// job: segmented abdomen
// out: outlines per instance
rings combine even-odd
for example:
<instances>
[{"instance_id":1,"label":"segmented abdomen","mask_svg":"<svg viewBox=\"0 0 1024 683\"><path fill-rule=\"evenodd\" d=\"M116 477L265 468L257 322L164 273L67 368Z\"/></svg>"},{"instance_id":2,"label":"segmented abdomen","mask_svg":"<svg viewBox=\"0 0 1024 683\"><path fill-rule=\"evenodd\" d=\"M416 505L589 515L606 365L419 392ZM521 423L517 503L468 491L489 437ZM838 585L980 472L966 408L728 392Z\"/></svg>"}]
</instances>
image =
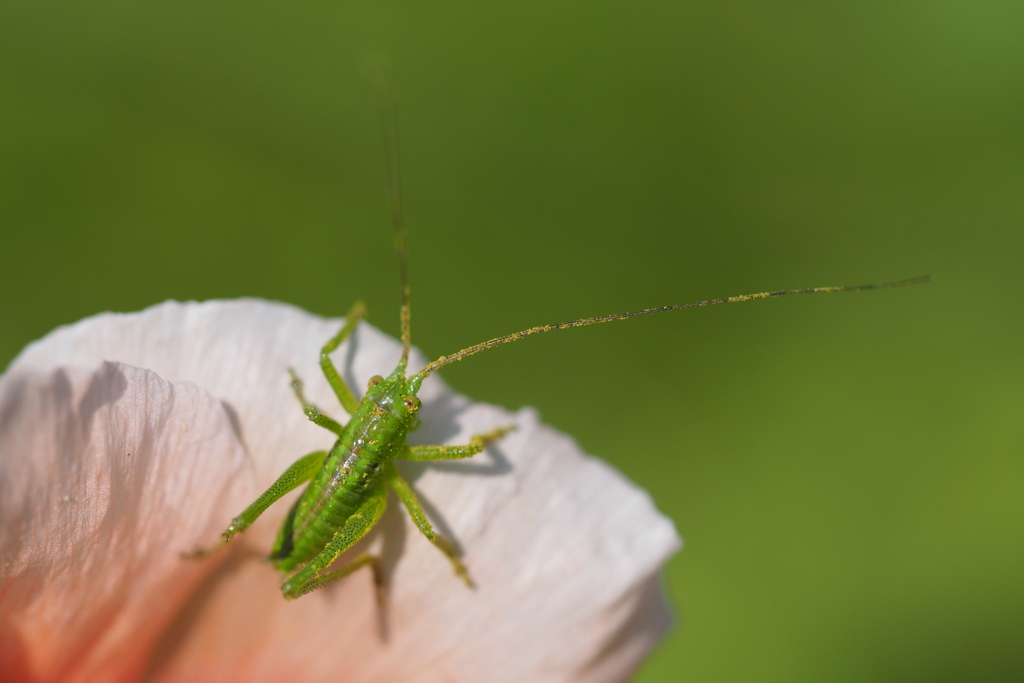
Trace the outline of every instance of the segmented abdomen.
<instances>
[{"instance_id":1,"label":"segmented abdomen","mask_svg":"<svg viewBox=\"0 0 1024 683\"><path fill-rule=\"evenodd\" d=\"M299 499L293 520L291 549L287 556L275 561L277 568L282 571L289 571L309 561L323 549L347 520L382 482L380 473L385 463L393 459L404 445L406 429L391 413L371 403L363 407L352 417L343 434L334 444L323 466Z\"/></svg>"}]
</instances>

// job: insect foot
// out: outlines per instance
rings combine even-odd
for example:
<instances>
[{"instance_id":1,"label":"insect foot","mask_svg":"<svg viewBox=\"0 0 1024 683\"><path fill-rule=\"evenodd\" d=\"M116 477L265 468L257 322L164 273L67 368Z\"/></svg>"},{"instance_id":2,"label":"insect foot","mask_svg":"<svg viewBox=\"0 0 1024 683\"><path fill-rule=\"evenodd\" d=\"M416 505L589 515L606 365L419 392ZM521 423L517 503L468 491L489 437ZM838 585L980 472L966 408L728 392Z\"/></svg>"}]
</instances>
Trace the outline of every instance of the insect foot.
<instances>
[{"instance_id":1,"label":"insect foot","mask_svg":"<svg viewBox=\"0 0 1024 683\"><path fill-rule=\"evenodd\" d=\"M215 545L207 547L198 547L191 551L183 551L179 553L180 558L184 560L196 560L203 559L212 555L226 546L229 540L223 537L220 542Z\"/></svg>"},{"instance_id":2,"label":"insect foot","mask_svg":"<svg viewBox=\"0 0 1024 683\"><path fill-rule=\"evenodd\" d=\"M469 443L474 446L478 446L482 449L488 444L496 441L500 439L504 436L515 430L516 426L512 424L491 431L485 434L473 436Z\"/></svg>"}]
</instances>

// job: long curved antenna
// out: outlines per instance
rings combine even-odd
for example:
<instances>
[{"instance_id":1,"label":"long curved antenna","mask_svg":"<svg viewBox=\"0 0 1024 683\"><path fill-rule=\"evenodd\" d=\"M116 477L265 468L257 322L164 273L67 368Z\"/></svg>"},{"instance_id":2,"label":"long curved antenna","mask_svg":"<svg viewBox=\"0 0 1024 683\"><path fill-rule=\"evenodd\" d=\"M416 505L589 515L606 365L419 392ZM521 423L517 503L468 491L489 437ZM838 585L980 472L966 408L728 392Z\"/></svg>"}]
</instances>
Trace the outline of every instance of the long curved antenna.
<instances>
[{"instance_id":1,"label":"long curved antenna","mask_svg":"<svg viewBox=\"0 0 1024 683\"><path fill-rule=\"evenodd\" d=\"M466 348L448 356L442 356L425 367L412 378L418 384L431 373L441 367L498 345L518 340L531 335L562 329L577 327L623 319L649 314L698 307L791 295L857 291L899 287L928 282L931 277L927 275L888 283L853 286L839 286L757 293L672 306L648 309L638 311L584 319L562 323L531 328L509 335L497 338Z\"/></svg>"},{"instance_id":2,"label":"long curved antenna","mask_svg":"<svg viewBox=\"0 0 1024 683\"><path fill-rule=\"evenodd\" d=\"M378 111L383 136L387 192L394 231L394 240L399 262L401 293L401 333L403 350L399 365L405 368L410 353L411 341L411 316L407 258L406 234L402 210L399 141L397 116L397 97L390 77L388 61L378 55L376 59L367 58L364 63L364 70L376 92Z\"/></svg>"}]
</instances>

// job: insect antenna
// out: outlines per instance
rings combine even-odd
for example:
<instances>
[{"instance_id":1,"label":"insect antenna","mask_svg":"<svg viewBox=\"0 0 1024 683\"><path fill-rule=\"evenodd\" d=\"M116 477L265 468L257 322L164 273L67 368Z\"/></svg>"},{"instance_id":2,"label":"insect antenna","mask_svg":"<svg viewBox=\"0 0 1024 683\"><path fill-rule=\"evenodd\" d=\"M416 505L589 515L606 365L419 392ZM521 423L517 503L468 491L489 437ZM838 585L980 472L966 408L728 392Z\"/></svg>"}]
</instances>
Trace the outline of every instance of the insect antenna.
<instances>
[{"instance_id":1,"label":"insect antenna","mask_svg":"<svg viewBox=\"0 0 1024 683\"><path fill-rule=\"evenodd\" d=\"M583 319L556 324L535 327L512 334L500 337L466 348L448 356L443 356L429 364L413 377L417 385L430 374L441 367L498 345L518 340L531 335L557 330L613 321L644 315L689 308L703 307L712 305L778 297L782 296L893 288L928 282L931 276L924 276L886 283L852 286L837 286L756 293L684 304Z\"/></svg>"},{"instance_id":2,"label":"insect antenna","mask_svg":"<svg viewBox=\"0 0 1024 683\"><path fill-rule=\"evenodd\" d=\"M403 349L399 365L405 367L410 353L411 339L410 326L411 322L410 293L408 278L406 235L402 210L400 165L397 105L397 97L390 78L388 65L380 59L363 65L376 91L378 110L383 136L387 193L394 230L395 247L398 255L401 292L401 334Z\"/></svg>"}]
</instances>

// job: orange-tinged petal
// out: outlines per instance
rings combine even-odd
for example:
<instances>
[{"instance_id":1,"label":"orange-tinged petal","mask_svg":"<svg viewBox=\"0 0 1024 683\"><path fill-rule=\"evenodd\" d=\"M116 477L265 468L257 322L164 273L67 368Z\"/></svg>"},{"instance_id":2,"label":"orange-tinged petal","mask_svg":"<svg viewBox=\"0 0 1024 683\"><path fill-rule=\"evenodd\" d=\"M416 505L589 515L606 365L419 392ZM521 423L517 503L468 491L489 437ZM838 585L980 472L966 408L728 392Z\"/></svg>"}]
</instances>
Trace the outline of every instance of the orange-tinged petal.
<instances>
[{"instance_id":1,"label":"orange-tinged petal","mask_svg":"<svg viewBox=\"0 0 1024 683\"><path fill-rule=\"evenodd\" d=\"M207 393L191 384L172 385L148 370L106 362L93 372L72 368L49 372L11 371L0 379L0 516L0 679L7 681L136 681L147 668L153 647L201 579L217 565L183 565L175 554L199 535L216 533L216 521L240 504L254 490L250 464L222 405Z\"/></svg>"},{"instance_id":2,"label":"orange-tinged petal","mask_svg":"<svg viewBox=\"0 0 1024 683\"><path fill-rule=\"evenodd\" d=\"M414 443L466 443L472 435L514 422L518 428L471 461L437 464L399 463L438 530L457 542L477 587L471 590L455 577L447 560L412 526L396 498L365 546L381 554L389 586L386 612L377 611L368 570L290 603L280 598L278 574L257 559L266 554L291 497L278 503L232 544L237 551L208 573L162 637L147 667L152 681L624 681L671 622L658 580L660 565L680 544L670 521L658 514L648 496L607 465L583 454L573 440L543 425L531 409L513 413L471 401L450 391L438 377L429 378L421 391L423 427L414 434ZM55 332L25 350L8 372L47 372L58 366L92 367L105 358L149 369L171 382L193 382L218 400L252 459L257 493L302 454L330 447L332 435L308 422L289 389L286 367L296 367L314 404L340 421L347 419L317 366L319 348L340 325L282 304L243 300L180 304L171 301L136 314L98 316ZM334 353L337 366L358 396L372 374L390 374L401 352L398 343L362 323L351 340ZM187 545L211 542L248 499L229 512L209 514L186 530ZM167 550L170 565L176 561L177 548ZM67 609L75 609L74 596L65 595ZM411 366L423 365L422 358L414 354ZM179 563L179 571L188 572L192 563ZM216 496L197 487L197 496Z\"/></svg>"}]
</instances>

